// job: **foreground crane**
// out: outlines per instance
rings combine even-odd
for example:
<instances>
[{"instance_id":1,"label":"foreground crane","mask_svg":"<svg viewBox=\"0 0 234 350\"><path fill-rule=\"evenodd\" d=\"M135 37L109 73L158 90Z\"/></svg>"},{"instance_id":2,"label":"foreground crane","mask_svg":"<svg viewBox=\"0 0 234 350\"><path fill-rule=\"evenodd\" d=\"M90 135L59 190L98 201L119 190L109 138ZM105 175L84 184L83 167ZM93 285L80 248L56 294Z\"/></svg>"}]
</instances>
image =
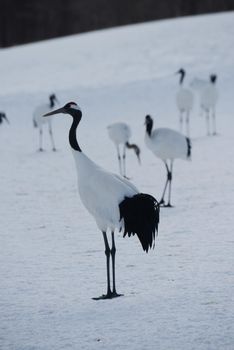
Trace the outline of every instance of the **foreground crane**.
<instances>
[{"instance_id":1,"label":"foreground crane","mask_svg":"<svg viewBox=\"0 0 234 350\"><path fill-rule=\"evenodd\" d=\"M156 199L152 195L140 193L136 187L131 182L124 178L106 171L95 163L83 153L78 142L76 132L82 117L82 112L79 106L73 102L69 102L63 107L43 115L46 117L61 113L70 115L73 119L69 134L69 140L76 166L78 178L78 186L81 199L86 208L94 218L100 231L102 232L105 246L107 277L107 293L98 298L94 298L95 300L104 299L109 299L121 296L116 291L115 268L115 258L116 250L114 234L115 229L123 231L124 237L136 234L141 244L144 251L148 252L149 249L154 247L155 238L155 234L157 234L159 221L159 205ZM112 288L110 280L110 256L112 261ZM108 229L111 233L111 249L108 240L107 233Z\"/></svg>"}]
</instances>

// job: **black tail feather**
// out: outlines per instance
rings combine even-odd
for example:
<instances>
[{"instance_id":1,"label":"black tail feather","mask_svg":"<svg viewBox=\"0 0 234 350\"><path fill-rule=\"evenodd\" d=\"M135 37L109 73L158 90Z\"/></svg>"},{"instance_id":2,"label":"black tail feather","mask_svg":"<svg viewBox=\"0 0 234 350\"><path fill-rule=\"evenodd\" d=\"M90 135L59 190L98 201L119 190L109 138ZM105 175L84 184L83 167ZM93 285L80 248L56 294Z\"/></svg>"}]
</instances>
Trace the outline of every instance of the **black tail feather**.
<instances>
[{"instance_id":1,"label":"black tail feather","mask_svg":"<svg viewBox=\"0 0 234 350\"><path fill-rule=\"evenodd\" d=\"M124 219L124 238L128 233L128 236L137 235L140 241L144 251L148 252L149 248L154 247L155 237L155 230L158 235L159 213L159 204L156 199L152 196L147 194L139 193L132 197L127 197L121 202L119 206L120 210L120 220Z\"/></svg>"},{"instance_id":2,"label":"black tail feather","mask_svg":"<svg viewBox=\"0 0 234 350\"><path fill-rule=\"evenodd\" d=\"M187 145L188 149L187 147L187 158L190 158L191 156L191 151L192 147L191 140L187 137L186 136Z\"/></svg>"}]
</instances>

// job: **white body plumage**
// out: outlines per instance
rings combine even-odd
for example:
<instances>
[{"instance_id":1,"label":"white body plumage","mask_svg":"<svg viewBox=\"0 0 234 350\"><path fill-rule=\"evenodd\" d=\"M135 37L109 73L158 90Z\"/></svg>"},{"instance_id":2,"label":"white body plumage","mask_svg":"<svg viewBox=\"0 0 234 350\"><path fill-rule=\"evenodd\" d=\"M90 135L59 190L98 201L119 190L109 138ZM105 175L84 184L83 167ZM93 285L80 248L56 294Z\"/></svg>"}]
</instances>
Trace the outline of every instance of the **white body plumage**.
<instances>
[{"instance_id":1,"label":"white body plumage","mask_svg":"<svg viewBox=\"0 0 234 350\"><path fill-rule=\"evenodd\" d=\"M108 134L110 138L114 143L117 146L121 144L125 144L130 139L131 135L131 131L129 125L128 125L124 123L120 122L118 123L114 123L110 125L106 128L108 129Z\"/></svg>"},{"instance_id":2,"label":"white body plumage","mask_svg":"<svg viewBox=\"0 0 234 350\"><path fill-rule=\"evenodd\" d=\"M147 146L156 156L165 161L168 160L172 160L177 158L186 159L188 151L188 145L185 136L178 132L174 130L167 128L158 128L153 131L150 136L146 131L145 138L145 142Z\"/></svg>"},{"instance_id":3,"label":"white body plumage","mask_svg":"<svg viewBox=\"0 0 234 350\"><path fill-rule=\"evenodd\" d=\"M218 99L218 92L216 86L213 84L208 84L201 92L201 107L206 110L214 110L216 106Z\"/></svg>"},{"instance_id":4,"label":"white body plumage","mask_svg":"<svg viewBox=\"0 0 234 350\"><path fill-rule=\"evenodd\" d=\"M133 184L124 178L106 171L91 160L83 153L73 150L73 153L77 169L78 181L78 187L81 200L86 208L95 219L97 225L100 230L105 232L109 229L112 231L122 228L123 224L120 220L119 204L123 201L125 197L131 197L139 192Z\"/></svg>"},{"instance_id":5,"label":"white body plumage","mask_svg":"<svg viewBox=\"0 0 234 350\"><path fill-rule=\"evenodd\" d=\"M180 87L176 95L176 100L177 106L180 112L189 112L192 110L193 106L194 99L192 91L190 89L182 87Z\"/></svg>"}]
</instances>

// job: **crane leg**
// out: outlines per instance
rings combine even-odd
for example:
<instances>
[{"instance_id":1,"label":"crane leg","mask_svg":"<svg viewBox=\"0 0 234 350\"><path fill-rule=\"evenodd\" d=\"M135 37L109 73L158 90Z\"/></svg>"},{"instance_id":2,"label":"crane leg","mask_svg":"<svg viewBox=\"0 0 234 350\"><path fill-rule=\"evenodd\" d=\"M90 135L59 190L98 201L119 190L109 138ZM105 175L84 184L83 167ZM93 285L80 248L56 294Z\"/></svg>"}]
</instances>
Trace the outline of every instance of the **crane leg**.
<instances>
[{"instance_id":1,"label":"crane leg","mask_svg":"<svg viewBox=\"0 0 234 350\"><path fill-rule=\"evenodd\" d=\"M111 252L108 241L107 237L106 232L102 231L103 235L105 247L106 262L107 276L107 292L106 294L96 298L92 298L95 300L107 299L111 299L112 298L112 294L110 286L110 258Z\"/></svg>"},{"instance_id":2,"label":"crane leg","mask_svg":"<svg viewBox=\"0 0 234 350\"><path fill-rule=\"evenodd\" d=\"M42 145L42 141L43 131L41 127L39 130L39 151L42 152L43 150Z\"/></svg>"},{"instance_id":3,"label":"crane leg","mask_svg":"<svg viewBox=\"0 0 234 350\"><path fill-rule=\"evenodd\" d=\"M186 129L187 137L190 137L190 125L189 110L186 114Z\"/></svg>"},{"instance_id":4,"label":"crane leg","mask_svg":"<svg viewBox=\"0 0 234 350\"><path fill-rule=\"evenodd\" d=\"M112 246L111 250L112 264L112 271L113 281L113 285L112 298L122 296L122 294L118 294L116 291L115 274L115 258L116 250L114 236L114 232L111 232L112 236Z\"/></svg>"},{"instance_id":5,"label":"crane leg","mask_svg":"<svg viewBox=\"0 0 234 350\"><path fill-rule=\"evenodd\" d=\"M168 199L168 204L164 206L167 207L172 207L171 202L171 189L172 179L173 165L173 161L171 161L170 172L169 170L168 178L169 184Z\"/></svg>"},{"instance_id":6,"label":"crane leg","mask_svg":"<svg viewBox=\"0 0 234 350\"><path fill-rule=\"evenodd\" d=\"M111 296L110 281L110 249L107 237L106 232L103 232L103 236L105 245L106 264L107 272L107 292L106 296L109 297Z\"/></svg>"},{"instance_id":7,"label":"crane leg","mask_svg":"<svg viewBox=\"0 0 234 350\"><path fill-rule=\"evenodd\" d=\"M168 184L170 176L170 173L169 168L165 160L164 165L165 163L167 173L167 177L165 185L161 199L159 203L160 205L164 206L165 204L164 198Z\"/></svg>"},{"instance_id":8,"label":"crane leg","mask_svg":"<svg viewBox=\"0 0 234 350\"><path fill-rule=\"evenodd\" d=\"M214 109L212 113L213 127L213 135L216 135L217 134L216 127L216 116L215 111Z\"/></svg>"},{"instance_id":9,"label":"crane leg","mask_svg":"<svg viewBox=\"0 0 234 350\"><path fill-rule=\"evenodd\" d=\"M119 146L117 146L117 153L119 165L119 170L121 176L122 174L122 169L121 158L119 148Z\"/></svg>"},{"instance_id":10,"label":"crane leg","mask_svg":"<svg viewBox=\"0 0 234 350\"><path fill-rule=\"evenodd\" d=\"M116 250L114 238L114 232L112 232L112 249L110 249L107 237L106 232L102 231L105 245L106 265L107 271L107 292L106 294L99 297L93 298L93 300L99 300L110 299L121 296L123 294L119 294L116 292L115 277L115 256ZM113 292L111 291L110 284L110 254L112 258L112 263L113 281Z\"/></svg>"},{"instance_id":11,"label":"crane leg","mask_svg":"<svg viewBox=\"0 0 234 350\"><path fill-rule=\"evenodd\" d=\"M52 150L55 151L56 151L56 149L53 136L52 127L50 123L49 126L49 132L51 140L52 146Z\"/></svg>"}]
</instances>

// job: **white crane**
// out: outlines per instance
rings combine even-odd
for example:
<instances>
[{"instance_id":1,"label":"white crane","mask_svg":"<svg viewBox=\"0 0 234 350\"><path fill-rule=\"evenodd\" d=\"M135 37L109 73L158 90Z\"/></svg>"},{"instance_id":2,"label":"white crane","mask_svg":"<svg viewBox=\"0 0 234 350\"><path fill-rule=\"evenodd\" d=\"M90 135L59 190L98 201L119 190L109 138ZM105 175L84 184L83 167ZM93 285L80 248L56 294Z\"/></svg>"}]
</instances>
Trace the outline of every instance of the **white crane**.
<instances>
[{"instance_id":1,"label":"white crane","mask_svg":"<svg viewBox=\"0 0 234 350\"><path fill-rule=\"evenodd\" d=\"M217 79L217 75L213 74L211 75L210 76L210 82L202 89L201 94L201 98L200 102L202 110L205 112L206 116L207 131L207 135L210 135L210 118L212 115L212 119L213 123L212 122L213 135L216 135L216 106L218 99L218 93L217 89L215 85Z\"/></svg>"},{"instance_id":2,"label":"white crane","mask_svg":"<svg viewBox=\"0 0 234 350\"><path fill-rule=\"evenodd\" d=\"M183 84L186 73L184 69L182 67L176 74L180 74L179 89L176 95L176 100L177 106L179 110L179 116L180 132L184 131L183 130L183 124L185 118L186 128L186 134L189 138L190 132L190 113L193 107L194 98L193 96L193 92L189 89L184 87Z\"/></svg>"},{"instance_id":3,"label":"white crane","mask_svg":"<svg viewBox=\"0 0 234 350\"><path fill-rule=\"evenodd\" d=\"M58 101L56 95L52 93L49 97L49 103L44 104L37 107L34 112L33 115L33 124L35 128L39 128L39 151L43 151L42 143L43 131L43 125L46 124L48 125L48 128L52 146L52 150L56 152L56 149L53 136L52 125L52 117L46 119L41 116L49 110L52 110Z\"/></svg>"},{"instance_id":4,"label":"white crane","mask_svg":"<svg viewBox=\"0 0 234 350\"><path fill-rule=\"evenodd\" d=\"M1 125L4 120L9 124L9 122L8 118L7 118L5 113L4 112L0 112L0 123Z\"/></svg>"},{"instance_id":5,"label":"white crane","mask_svg":"<svg viewBox=\"0 0 234 350\"><path fill-rule=\"evenodd\" d=\"M95 299L108 299L120 296L116 291L115 274L115 256L116 250L114 236L115 229L122 230L124 236L137 235L140 241L144 251L148 252L149 248L154 247L155 237L155 230L157 235L159 219L159 205L155 198L147 194L139 193L138 189L130 182L121 176L110 173L101 168L85 155L80 148L76 134L76 131L82 117L82 112L78 105L73 102L69 102L63 107L44 115L49 116L60 113L69 114L73 119L69 134L69 140L75 161L78 178L78 187L81 199L86 208L94 218L98 227L102 232L104 240L105 248L107 275L107 293ZM112 261L112 289L110 283L110 256ZM108 229L111 233L111 238L112 244L111 249L108 241L107 234Z\"/></svg>"},{"instance_id":6,"label":"white crane","mask_svg":"<svg viewBox=\"0 0 234 350\"><path fill-rule=\"evenodd\" d=\"M108 130L108 134L111 140L112 140L116 147L119 164L119 168L120 174L126 177L126 148L131 149L133 149L138 159L138 160L140 164L140 148L135 144L131 144L130 145L129 140L131 136L131 130L129 126L125 123L117 122L119 123L114 123L108 126L107 128ZM121 144L123 146L122 155L122 157L120 153L120 148Z\"/></svg>"},{"instance_id":7,"label":"white crane","mask_svg":"<svg viewBox=\"0 0 234 350\"><path fill-rule=\"evenodd\" d=\"M167 207L172 207L171 202L171 184L172 180L173 164L174 160L178 158L185 159L189 159L191 155L191 143L189 138L174 130L166 128L159 128L152 131L153 125L153 119L148 114L145 118L146 132L145 137L145 141L146 145L153 153L155 155L163 161L165 165L167 173L167 177L166 182L160 202L159 201L160 205ZM169 184L168 198L168 202L166 205L164 200L165 194Z\"/></svg>"}]
</instances>

